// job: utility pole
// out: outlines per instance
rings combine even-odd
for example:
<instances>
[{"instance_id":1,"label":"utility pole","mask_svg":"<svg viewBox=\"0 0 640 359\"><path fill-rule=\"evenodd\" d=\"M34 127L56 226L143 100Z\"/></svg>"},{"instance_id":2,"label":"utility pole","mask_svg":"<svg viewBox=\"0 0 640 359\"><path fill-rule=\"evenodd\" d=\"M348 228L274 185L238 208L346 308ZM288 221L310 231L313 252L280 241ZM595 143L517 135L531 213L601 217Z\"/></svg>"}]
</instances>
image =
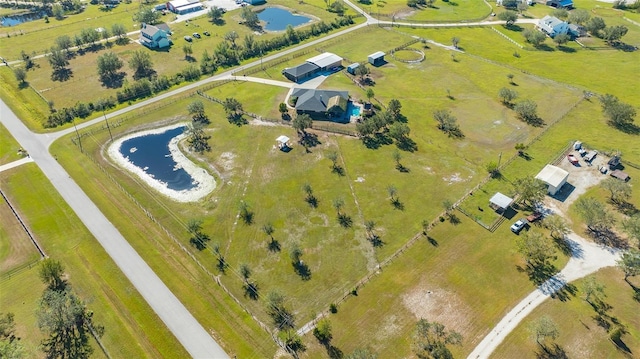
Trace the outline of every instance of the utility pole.
<instances>
[{"instance_id":1,"label":"utility pole","mask_svg":"<svg viewBox=\"0 0 640 359\"><path fill-rule=\"evenodd\" d=\"M502 156L502 152L500 152L499 157L498 163L497 166L499 169L500 165Z\"/></svg>"},{"instance_id":2,"label":"utility pole","mask_svg":"<svg viewBox=\"0 0 640 359\"><path fill-rule=\"evenodd\" d=\"M104 110L103 109L103 114L106 124L110 137L111 141L113 141L113 139L109 124Z\"/></svg>"},{"instance_id":3,"label":"utility pole","mask_svg":"<svg viewBox=\"0 0 640 359\"><path fill-rule=\"evenodd\" d=\"M75 119L72 119L73 124L77 137L79 145L81 152L83 152L83 148L81 143L81 139L75 123Z\"/></svg>"}]
</instances>

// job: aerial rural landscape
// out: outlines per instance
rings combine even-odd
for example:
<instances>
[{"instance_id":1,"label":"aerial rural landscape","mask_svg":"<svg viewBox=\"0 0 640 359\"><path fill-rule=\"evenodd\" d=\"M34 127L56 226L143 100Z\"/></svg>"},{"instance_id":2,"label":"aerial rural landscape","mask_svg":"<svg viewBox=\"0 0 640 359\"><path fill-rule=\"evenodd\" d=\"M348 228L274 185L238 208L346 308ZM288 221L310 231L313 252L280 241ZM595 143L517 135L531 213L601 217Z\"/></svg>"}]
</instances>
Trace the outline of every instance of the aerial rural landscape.
<instances>
[{"instance_id":1,"label":"aerial rural landscape","mask_svg":"<svg viewBox=\"0 0 640 359\"><path fill-rule=\"evenodd\" d=\"M549 358L640 358L640 119L640 0L174 0L166 2L151 0L0 0L0 358Z\"/></svg>"}]
</instances>

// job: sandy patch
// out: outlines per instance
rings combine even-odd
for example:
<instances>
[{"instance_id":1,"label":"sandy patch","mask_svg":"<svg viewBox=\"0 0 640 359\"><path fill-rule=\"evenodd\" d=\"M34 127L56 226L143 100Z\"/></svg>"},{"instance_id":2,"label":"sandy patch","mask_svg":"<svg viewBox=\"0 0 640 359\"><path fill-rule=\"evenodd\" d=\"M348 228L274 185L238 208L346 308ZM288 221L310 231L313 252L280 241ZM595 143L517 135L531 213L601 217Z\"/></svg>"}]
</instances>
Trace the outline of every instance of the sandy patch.
<instances>
[{"instance_id":1,"label":"sandy patch","mask_svg":"<svg viewBox=\"0 0 640 359\"><path fill-rule=\"evenodd\" d=\"M219 156L219 160L220 164L225 171L229 171L233 169L234 167L234 160L236 156L236 155L231 152L224 152Z\"/></svg>"},{"instance_id":2,"label":"sandy patch","mask_svg":"<svg viewBox=\"0 0 640 359\"><path fill-rule=\"evenodd\" d=\"M153 134L159 134L178 127L184 126L186 123L179 123L168 126L133 133L120 138L116 140L109 146L108 151L109 156L116 164L134 174L148 185L164 195L178 202L194 202L199 200L214 190L216 186L216 181L207 171L199 167L185 156L180 150L178 144L186 136L183 134L171 139L169 145L169 149L172 157L179 167L183 168L192 178L196 186L189 190L176 191L168 188L165 183L152 177L141 168L136 166L123 156L120 150L123 142L132 138Z\"/></svg>"},{"instance_id":3,"label":"sandy patch","mask_svg":"<svg viewBox=\"0 0 640 359\"><path fill-rule=\"evenodd\" d=\"M360 183L364 182L365 181L364 177L358 177L353 181Z\"/></svg>"},{"instance_id":4,"label":"sandy patch","mask_svg":"<svg viewBox=\"0 0 640 359\"><path fill-rule=\"evenodd\" d=\"M468 176L468 178L466 179L462 177L460 173L455 173L448 177L442 177L443 181L447 182L450 185L454 183L463 182L468 180L472 178L472 176Z\"/></svg>"},{"instance_id":5,"label":"sandy patch","mask_svg":"<svg viewBox=\"0 0 640 359\"><path fill-rule=\"evenodd\" d=\"M423 318L432 321L436 321L446 325L450 329L460 332L466 332L470 326L471 309L454 293L438 288L423 284L402 297L402 301L407 310L414 314L417 319Z\"/></svg>"}]
</instances>

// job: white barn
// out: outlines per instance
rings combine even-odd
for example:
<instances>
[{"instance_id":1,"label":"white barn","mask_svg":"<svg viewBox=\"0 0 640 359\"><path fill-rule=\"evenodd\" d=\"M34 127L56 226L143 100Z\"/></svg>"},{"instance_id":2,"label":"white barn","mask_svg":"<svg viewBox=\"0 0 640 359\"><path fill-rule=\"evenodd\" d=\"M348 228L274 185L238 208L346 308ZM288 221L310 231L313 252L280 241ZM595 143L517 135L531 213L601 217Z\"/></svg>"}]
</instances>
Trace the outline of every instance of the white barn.
<instances>
[{"instance_id":1,"label":"white barn","mask_svg":"<svg viewBox=\"0 0 640 359\"><path fill-rule=\"evenodd\" d=\"M535 177L548 185L548 193L551 195L555 195L560 188L566 183L569 175L569 172L558 167L551 165L546 165Z\"/></svg>"}]
</instances>

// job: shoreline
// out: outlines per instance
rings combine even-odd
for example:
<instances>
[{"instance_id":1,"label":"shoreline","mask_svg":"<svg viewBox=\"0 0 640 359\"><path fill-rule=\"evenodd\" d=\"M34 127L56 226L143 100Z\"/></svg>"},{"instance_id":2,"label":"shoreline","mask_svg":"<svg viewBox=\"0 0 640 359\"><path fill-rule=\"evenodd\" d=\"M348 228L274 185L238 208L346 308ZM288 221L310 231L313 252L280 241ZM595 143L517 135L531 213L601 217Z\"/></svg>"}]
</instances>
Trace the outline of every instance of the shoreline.
<instances>
[{"instance_id":1,"label":"shoreline","mask_svg":"<svg viewBox=\"0 0 640 359\"><path fill-rule=\"evenodd\" d=\"M169 149L173 160L187 172L197 184L193 189L177 191L168 188L165 183L152 177L141 168L135 165L123 156L120 150L123 142L132 138L141 137L152 134L159 134L175 128L186 126L187 123L183 122L167 126L135 132L116 139L108 148L107 152L111 160L121 168L135 175L149 186L167 197L178 202L195 202L201 199L213 191L216 187L216 180L204 169L199 167L185 156L179 148L178 142L186 137L184 133L171 139L169 143Z\"/></svg>"}]
</instances>

